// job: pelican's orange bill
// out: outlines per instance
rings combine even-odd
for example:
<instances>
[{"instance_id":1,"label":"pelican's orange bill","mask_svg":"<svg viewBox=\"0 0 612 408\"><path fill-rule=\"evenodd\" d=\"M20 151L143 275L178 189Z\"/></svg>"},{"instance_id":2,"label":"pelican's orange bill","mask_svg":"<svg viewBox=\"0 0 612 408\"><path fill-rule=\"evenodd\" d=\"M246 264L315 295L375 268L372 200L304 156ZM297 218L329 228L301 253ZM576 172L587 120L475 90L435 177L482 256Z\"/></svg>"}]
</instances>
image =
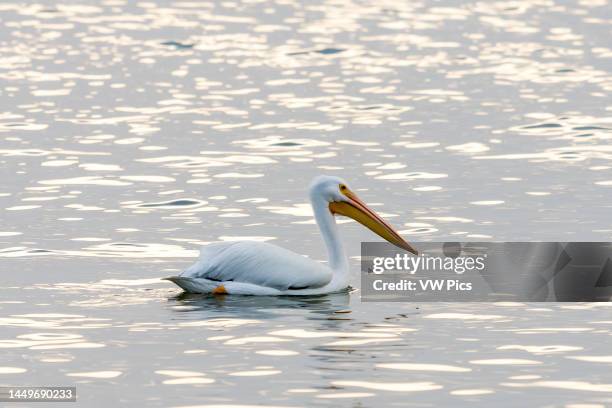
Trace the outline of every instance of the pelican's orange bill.
<instances>
[{"instance_id":1,"label":"pelican's orange bill","mask_svg":"<svg viewBox=\"0 0 612 408\"><path fill-rule=\"evenodd\" d=\"M402 238L396 230L371 209L352 192L346 188L342 192L350 201L341 201L331 202L328 207L333 214L340 214L351 218L363 225L387 241L399 247L418 256L418 251Z\"/></svg>"}]
</instances>

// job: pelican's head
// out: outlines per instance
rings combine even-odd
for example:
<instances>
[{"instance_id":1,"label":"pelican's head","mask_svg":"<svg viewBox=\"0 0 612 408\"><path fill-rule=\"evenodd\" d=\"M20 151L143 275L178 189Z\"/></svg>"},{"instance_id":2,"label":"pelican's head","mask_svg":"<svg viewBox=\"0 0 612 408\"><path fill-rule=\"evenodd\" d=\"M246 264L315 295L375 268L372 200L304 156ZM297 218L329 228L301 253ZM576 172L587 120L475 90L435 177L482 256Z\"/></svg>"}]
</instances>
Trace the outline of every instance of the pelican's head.
<instances>
[{"instance_id":1,"label":"pelican's head","mask_svg":"<svg viewBox=\"0 0 612 408\"><path fill-rule=\"evenodd\" d=\"M345 181L339 177L329 176L319 176L314 179L311 185L310 190L311 199L314 201L324 199L328 204L328 208L332 215L338 214L352 218L366 227L384 239L398 247L417 255L419 253L397 233L398 232L372 210L352 192Z\"/></svg>"}]
</instances>

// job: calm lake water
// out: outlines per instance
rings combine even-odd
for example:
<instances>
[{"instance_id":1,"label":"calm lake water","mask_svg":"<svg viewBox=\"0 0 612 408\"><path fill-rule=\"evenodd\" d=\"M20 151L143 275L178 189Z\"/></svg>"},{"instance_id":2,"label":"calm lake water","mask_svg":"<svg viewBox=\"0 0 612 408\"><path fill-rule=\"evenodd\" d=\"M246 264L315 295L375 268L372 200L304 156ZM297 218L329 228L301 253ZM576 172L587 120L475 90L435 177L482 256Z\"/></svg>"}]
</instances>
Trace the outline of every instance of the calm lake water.
<instances>
[{"instance_id":1,"label":"calm lake water","mask_svg":"<svg viewBox=\"0 0 612 408\"><path fill-rule=\"evenodd\" d=\"M175 274L193 261L199 246L213 241L246 239L270 241L323 261L326 255L307 200L307 184L316 174L337 174L413 242L435 240L610 241L612 236L612 51L610 45L612 10L604 1L338 1L316 2L243 0L214 2L106 0L0 4L0 327L0 385L77 385L78 406L322 406L515 406L522 400L533 406L600 407L612 405L612 322L610 304L462 304L360 303L357 259L360 242L374 239L371 233L353 222L340 226L353 262L353 293L309 298L274 298L185 296L162 277Z\"/></svg>"}]
</instances>

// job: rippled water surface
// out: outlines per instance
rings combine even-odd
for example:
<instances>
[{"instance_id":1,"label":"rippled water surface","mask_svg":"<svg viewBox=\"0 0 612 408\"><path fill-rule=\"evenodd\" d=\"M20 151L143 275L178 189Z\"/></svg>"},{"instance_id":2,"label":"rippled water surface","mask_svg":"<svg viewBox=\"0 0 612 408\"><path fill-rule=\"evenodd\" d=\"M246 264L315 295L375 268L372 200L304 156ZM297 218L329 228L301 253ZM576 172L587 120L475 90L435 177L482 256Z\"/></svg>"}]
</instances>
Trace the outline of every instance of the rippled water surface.
<instances>
[{"instance_id":1,"label":"rippled water surface","mask_svg":"<svg viewBox=\"0 0 612 408\"><path fill-rule=\"evenodd\" d=\"M79 404L171 406L253 404L267 406L474 406L514 406L522 397L539 406L612 405L611 316L607 304L360 304L359 293L299 299L182 297L179 290L158 278L176 273L192 261L200 245L221 240L251 239L274 242L323 261L326 256L307 201L306 186L313 176L324 173L344 176L356 191L412 240L610 240L612 200L612 88L611 9L605 1L364 2L339 0L318 2L244 0L215 2L106 0L98 2L0 2L0 272L3 280L0 290L0 385L77 385ZM353 286L358 286L356 258L360 241L373 239L369 231L349 222L341 228L353 261Z\"/></svg>"}]
</instances>

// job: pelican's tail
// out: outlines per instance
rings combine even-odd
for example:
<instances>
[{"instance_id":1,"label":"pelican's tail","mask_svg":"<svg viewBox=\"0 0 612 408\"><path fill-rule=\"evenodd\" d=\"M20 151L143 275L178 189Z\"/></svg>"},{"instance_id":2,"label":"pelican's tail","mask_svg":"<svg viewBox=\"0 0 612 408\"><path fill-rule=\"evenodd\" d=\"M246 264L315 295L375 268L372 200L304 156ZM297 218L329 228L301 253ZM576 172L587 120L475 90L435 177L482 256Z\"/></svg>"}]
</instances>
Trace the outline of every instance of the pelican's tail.
<instances>
[{"instance_id":1,"label":"pelican's tail","mask_svg":"<svg viewBox=\"0 0 612 408\"><path fill-rule=\"evenodd\" d=\"M202 278L194 278L179 276L172 276L170 277L163 278L163 280L167 280L172 282L178 286L186 292L191 293L200 293L204 294L211 293L219 286L219 282L206 279Z\"/></svg>"}]
</instances>

